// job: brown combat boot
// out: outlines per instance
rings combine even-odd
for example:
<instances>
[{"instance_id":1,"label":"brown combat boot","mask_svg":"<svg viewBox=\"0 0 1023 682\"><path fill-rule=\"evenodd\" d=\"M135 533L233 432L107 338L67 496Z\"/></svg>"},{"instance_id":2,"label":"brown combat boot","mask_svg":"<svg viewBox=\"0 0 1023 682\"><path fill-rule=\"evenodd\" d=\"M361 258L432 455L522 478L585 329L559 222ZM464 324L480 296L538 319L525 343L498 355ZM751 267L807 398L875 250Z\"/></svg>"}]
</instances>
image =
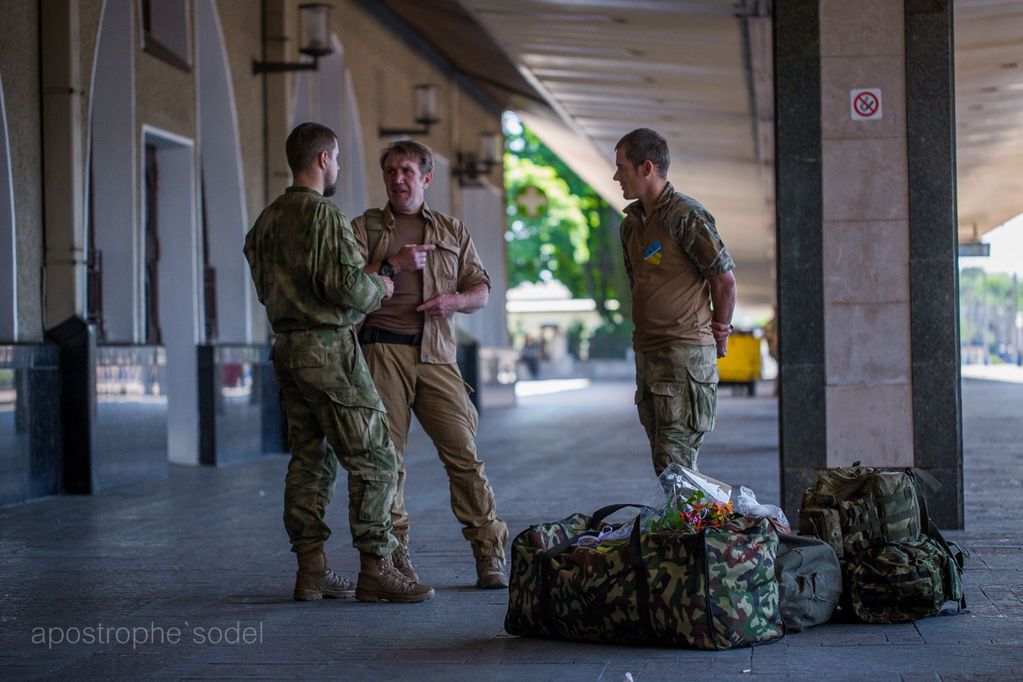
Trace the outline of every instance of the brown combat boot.
<instances>
[{"instance_id":1,"label":"brown combat boot","mask_svg":"<svg viewBox=\"0 0 1023 682\"><path fill-rule=\"evenodd\" d=\"M340 599L352 597L355 591L350 580L335 573L328 567L322 545L318 544L300 549L297 553L299 568L297 572L294 593L294 600L319 600L323 598L333 598Z\"/></svg>"},{"instance_id":2,"label":"brown combat boot","mask_svg":"<svg viewBox=\"0 0 1023 682\"><path fill-rule=\"evenodd\" d=\"M382 599L393 602L410 603L420 602L434 597L434 588L409 579L396 568L390 556L381 557L363 553L360 558L360 570L355 595L360 602L376 602Z\"/></svg>"},{"instance_id":3,"label":"brown combat boot","mask_svg":"<svg viewBox=\"0 0 1023 682\"><path fill-rule=\"evenodd\" d=\"M414 582L419 582L419 577L412 563L408 547L408 536L396 534L399 545L392 554L391 558L395 568L408 578Z\"/></svg>"},{"instance_id":4,"label":"brown combat boot","mask_svg":"<svg viewBox=\"0 0 1023 682\"><path fill-rule=\"evenodd\" d=\"M478 557L476 560L476 570L478 578L476 586L481 589L497 589L508 588L509 582L505 572L505 560L503 556L491 555Z\"/></svg>"}]
</instances>

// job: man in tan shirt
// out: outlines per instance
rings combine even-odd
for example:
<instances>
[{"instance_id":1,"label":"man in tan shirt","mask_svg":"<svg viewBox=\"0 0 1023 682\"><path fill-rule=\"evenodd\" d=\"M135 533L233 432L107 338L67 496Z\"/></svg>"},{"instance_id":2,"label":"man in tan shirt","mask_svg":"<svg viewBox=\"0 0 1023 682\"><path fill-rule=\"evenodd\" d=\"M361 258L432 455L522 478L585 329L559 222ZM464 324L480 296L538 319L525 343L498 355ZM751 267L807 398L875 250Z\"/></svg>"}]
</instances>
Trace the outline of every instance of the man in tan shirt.
<instances>
[{"instance_id":1,"label":"man in tan shirt","mask_svg":"<svg viewBox=\"0 0 1023 682\"><path fill-rule=\"evenodd\" d=\"M371 373L389 415L390 434L398 456L398 488L391 510L393 528L400 545L394 554L395 565L412 580L418 580L408 552L409 517L404 504L405 478L404 451L413 412L433 442L449 476L451 508L463 527L463 535L470 542L476 562L478 588L506 588L508 583L505 573L504 545L508 542L507 526L496 514L494 495L476 450L477 414L456 364L455 312L472 313L488 303L490 283L466 227L457 219L429 209L423 196L432 179L433 157L427 146L406 139L391 144L381 152L380 162L389 202L383 209L370 209L352 222L356 238L367 264L364 271L393 278L394 295L368 316L358 336Z\"/></svg>"},{"instance_id":2,"label":"man in tan shirt","mask_svg":"<svg viewBox=\"0 0 1023 682\"><path fill-rule=\"evenodd\" d=\"M665 139L653 130L644 128L632 131L617 142L615 180L619 182L625 198L636 200L626 208L621 230L625 264L631 283L637 377L636 405L650 443L654 467L658 476L671 461L695 470L698 452L706 432L713 429L716 414L717 358L725 356L735 300L734 264L719 236L712 217L698 201L675 191L666 178L670 157Z\"/></svg>"}]
</instances>

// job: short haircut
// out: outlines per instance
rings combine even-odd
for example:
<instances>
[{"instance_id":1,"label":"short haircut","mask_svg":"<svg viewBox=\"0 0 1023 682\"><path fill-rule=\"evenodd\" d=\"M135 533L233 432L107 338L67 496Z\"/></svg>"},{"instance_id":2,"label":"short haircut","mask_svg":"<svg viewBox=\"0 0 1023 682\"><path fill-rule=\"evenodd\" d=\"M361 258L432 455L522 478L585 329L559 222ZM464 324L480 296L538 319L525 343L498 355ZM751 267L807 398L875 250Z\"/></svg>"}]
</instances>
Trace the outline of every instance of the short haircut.
<instances>
[{"instance_id":1,"label":"short haircut","mask_svg":"<svg viewBox=\"0 0 1023 682\"><path fill-rule=\"evenodd\" d=\"M657 132L648 128L640 128L630 132L621 138L615 146L615 150L623 148L627 160L637 167L647 160L651 161L658 170L660 177L665 178L670 164L670 156L666 140Z\"/></svg>"},{"instance_id":2,"label":"short haircut","mask_svg":"<svg viewBox=\"0 0 1023 682\"><path fill-rule=\"evenodd\" d=\"M417 160L422 175L432 172L434 165L432 153L430 149L425 145L413 140L398 140L391 143L381 151L379 159L381 170L385 170L385 164L387 159L391 154L395 154L411 158Z\"/></svg>"},{"instance_id":3,"label":"short haircut","mask_svg":"<svg viewBox=\"0 0 1023 682\"><path fill-rule=\"evenodd\" d=\"M337 141L337 136L331 129L321 124L313 122L305 122L294 128L289 135L286 142L286 150L287 162L293 174L309 169L314 165L319 154L323 152L330 152Z\"/></svg>"}]
</instances>

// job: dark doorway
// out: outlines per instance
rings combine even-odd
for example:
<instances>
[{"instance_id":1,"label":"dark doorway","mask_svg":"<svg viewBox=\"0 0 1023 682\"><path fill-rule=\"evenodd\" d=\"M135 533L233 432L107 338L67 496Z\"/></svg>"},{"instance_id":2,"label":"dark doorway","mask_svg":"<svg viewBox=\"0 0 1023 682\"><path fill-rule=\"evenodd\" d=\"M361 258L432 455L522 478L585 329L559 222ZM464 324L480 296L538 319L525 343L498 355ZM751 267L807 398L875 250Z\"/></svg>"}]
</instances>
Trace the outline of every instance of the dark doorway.
<instances>
[{"instance_id":1,"label":"dark doorway","mask_svg":"<svg viewBox=\"0 0 1023 682\"><path fill-rule=\"evenodd\" d=\"M158 231L158 208L157 203L158 183L157 148L152 145L145 145L145 154L145 265L146 345L162 345L162 336L159 317L159 286L158 269L160 250Z\"/></svg>"}]
</instances>

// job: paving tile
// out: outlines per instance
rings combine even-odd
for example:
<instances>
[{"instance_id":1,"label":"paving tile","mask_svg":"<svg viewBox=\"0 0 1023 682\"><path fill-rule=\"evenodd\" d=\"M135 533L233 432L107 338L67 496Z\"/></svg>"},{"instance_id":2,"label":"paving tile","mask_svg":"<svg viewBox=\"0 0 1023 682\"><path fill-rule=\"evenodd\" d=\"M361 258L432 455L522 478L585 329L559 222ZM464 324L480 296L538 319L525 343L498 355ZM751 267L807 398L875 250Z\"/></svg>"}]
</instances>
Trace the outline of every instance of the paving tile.
<instances>
[{"instance_id":1,"label":"paving tile","mask_svg":"<svg viewBox=\"0 0 1023 682\"><path fill-rule=\"evenodd\" d=\"M436 598L420 604L365 604L350 600L301 603L290 600L296 566L280 521L284 456L226 469L172 466L168 480L88 497L57 497L0 509L0 679L228 679L505 680L621 680L629 671L636 682L666 679L821 680L1023 679L1023 537L1014 507L1004 501L1019 492L1001 485L1002 478L1023 479L1023 419L990 429L989 416L1023 402L1023 386L994 387L975 382L963 390L968 530L948 533L973 551L965 577L969 612L896 625L827 624L767 645L720 652L597 644L513 637L503 631L508 592L476 590L467 543L450 511L444 470L433 456L409 456L408 505L413 518L412 550L420 571L437 589ZM483 412L479 441L502 515L516 533L531 524L616 502L647 499L655 485L628 383L607 383L565 396L536 396L511 409ZM721 394L718 425L701 450L701 469L713 477L750 486L764 503L778 502L776 402L766 397L751 399ZM132 647L113 642L45 647L32 644L32 628L96 626L179 626L190 641ZM333 568L354 578L359 564L345 525L346 489L341 485L327 515L336 533L327 546ZM261 640L251 645L195 642L195 630L232 627L261 627ZM416 426L408 451L432 453L432 446ZM587 424L586 429L566 429L564 424Z\"/></svg>"}]
</instances>

